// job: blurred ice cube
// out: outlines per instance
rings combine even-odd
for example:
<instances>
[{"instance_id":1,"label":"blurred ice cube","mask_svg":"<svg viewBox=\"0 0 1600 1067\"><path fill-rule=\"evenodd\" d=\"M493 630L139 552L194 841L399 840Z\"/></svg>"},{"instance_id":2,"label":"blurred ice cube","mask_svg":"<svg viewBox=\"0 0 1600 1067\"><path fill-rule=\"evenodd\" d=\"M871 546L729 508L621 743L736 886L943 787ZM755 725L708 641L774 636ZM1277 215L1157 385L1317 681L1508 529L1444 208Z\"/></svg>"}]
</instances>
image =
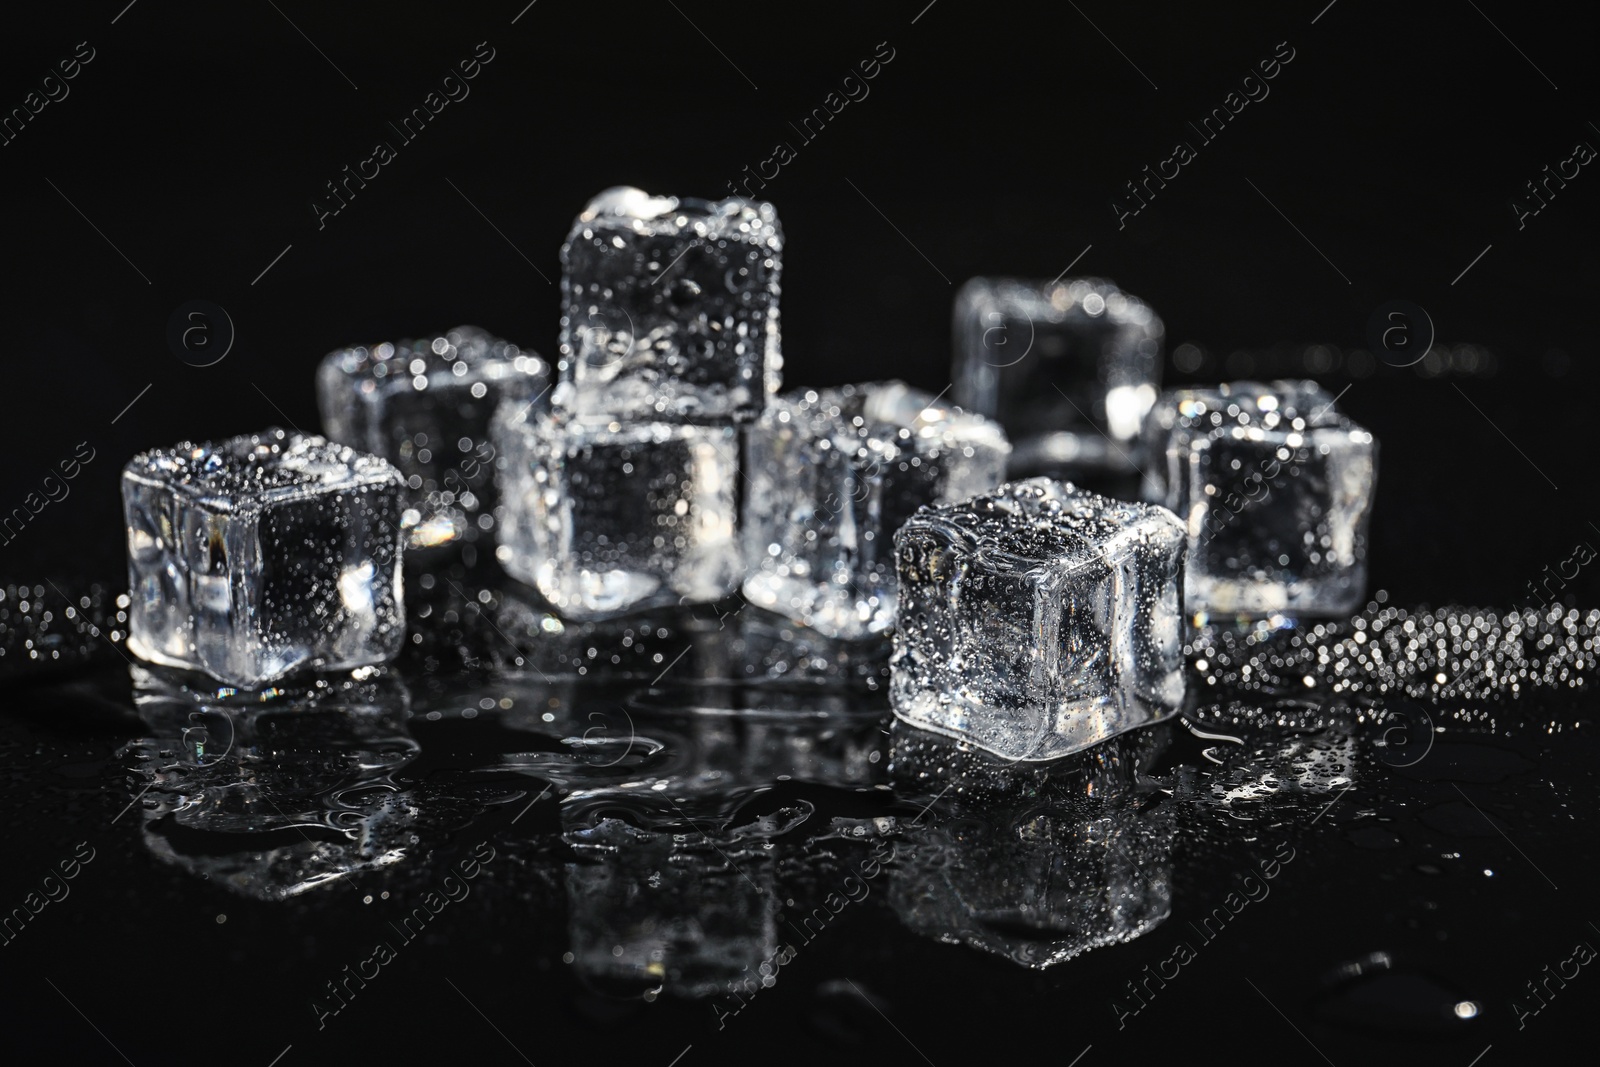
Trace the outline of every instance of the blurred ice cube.
<instances>
[{"instance_id":1,"label":"blurred ice cube","mask_svg":"<svg viewBox=\"0 0 1600 1067\"><path fill-rule=\"evenodd\" d=\"M1377 445L1372 435L1337 411L1333 397L1312 381L1280 381L1267 384L1246 381L1165 393L1146 425L1147 454L1144 495L1176 512L1186 523L1189 541L1185 598L1187 610L1201 623L1209 616L1330 615L1358 609L1365 596L1367 525L1376 476Z\"/></svg>"},{"instance_id":2,"label":"blurred ice cube","mask_svg":"<svg viewBox=\"0 0 1600 1067\"><path fill-rule=\"evenodd\" d=\"M496 407L503 398L547 404L551 370L539 356L468 325L432 337L341 349L329 354L318 369L317 390L324 428L331 440L387 458L405 476L408 492L402 525L412 549L489 536L495 527L498 500L493 478L495 456L487 430Z\"/></svg>"},{"instance_id":3,"label":"blurred ice cube","mask_svg":"<svg viewBox=\"0 0 1600 1067\"><path fill-rule=\"evenodd\" d=\"M998 419L1014 443L1013 473L1126 472L1135 468L1134 453L1142 418L1155 400L1160 382L1163 323L1148 305L1103 279L1067 278L1052 282L974 277L957 292L954 314L953 400L969 410Z\"/></svg>"},{"instance_id":4,"label":"blurred ice cube","mask_svg":"<svg viewBox=\"0 0 1600 1067\"><path fill-rule=\"evenodd\" d=\"M964 412L895 380L789 393L777 400L752 429L749 453L750 497L744 520L745 556L751 568L742 588L747 599L835 638L856 639L888 632L896 610L893 533L922 505L964 499L1002 483L1009 446L1002 431L990 420Z\"/></svg>"}]
</instances>

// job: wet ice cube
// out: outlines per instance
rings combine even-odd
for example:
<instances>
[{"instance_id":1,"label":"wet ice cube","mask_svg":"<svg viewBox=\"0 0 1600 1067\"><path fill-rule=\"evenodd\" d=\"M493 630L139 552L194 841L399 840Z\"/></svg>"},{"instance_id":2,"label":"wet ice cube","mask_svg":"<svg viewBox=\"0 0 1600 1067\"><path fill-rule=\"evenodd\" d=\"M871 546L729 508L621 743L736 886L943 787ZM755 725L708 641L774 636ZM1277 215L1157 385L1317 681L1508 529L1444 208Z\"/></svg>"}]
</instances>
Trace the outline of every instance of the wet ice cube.
<instances>
[{"instance_id":1,"label":"wet ice cube","mask_svg":"<svg viewBox=\"0 0 1600 1067\"><path fill-rule=\"evenodd\" d=\"M509 573L536 588L563 616L580 619L619 615L652 607L711 601L736 590L741 572L737 530L738 428L681 424L594 422L557 413L514 410L507 406L496 423L494 438L501 457L500 483L506 504L506 526L497 554Z\"/></svg>"},{"instance_id":2,"label":"wet ice cube","mask_svg":"<svg viewBox=\"0 0 1600 1067\"><path fill-rule=\"evenodd\" d=\"M779 279L783 238L775 210L769 203L735 199L718 202L652 196L633 188L613 188L594 198L577 218L561 251L563 271L557 404L577 413L643 419L749 418L760 412L780 384Z\"/></svg>"},{"instance_id":3,"label":"wet ice cube","mask_svg":"<svg viewBox=\"0 0 1600 1067\"><path fill-rule=\"evenodd\" d=\"M475 328L463 326L432 337L336 350L323 360L316 379L324 429L332 440L384 457L399 468L407 483L407 504L402 523L411 549L492 535L498 503L493 477L495 454L487 433L493 412L502 398L520 398L527 403L546 403L550 381L549 366L537 356Z\"/></svg>"},{"instance_id":4,"label":"wet ice cube","mask_svg":"<svg viewBox=\"0 0 1600 1067\"><path fill-rule=\"evenodd\" d=\"M346 669L385 662L399 651L404 632L401 572L402 477L389 462L316 437L271 430L212 443L180 445L139 454L124 468L122 482L130 568L129 649L146 661L205 672L230 685L253 689L303 668Z\"/></svg>"},{"instance_id":5,"label":"wet ice cube","mask_svg":"<svg viewBox=\"0 0 1600 1067\"><path fill-rule=\"evenodd\" d=\"M964 408L998 419L1013 442L1012 470L1042 473L1057 470L1129 471L1135 468L1134 452L1142 419L1155 400L1160 384L1163 323L1147 304L1103 279L1069 278L1052 282L976 277L963 285L955 300L953 400Z\"/></svg>"},{"instance_id":6,"label":"wet ice cube","mask_svg":"<svg viewBox=\"0 0 1600 1067\"><path fill-rule=\"evenodd\" d=\"M745 556L751 567L742 589L748 601L790 617L830 637L854 639L885 633L894 623L895 586L893 534L920 506L970 497L1002 483L1009 446L1001 429L991 421L942 404L931 395L892 381L794 392L777 399L751 430L749 453L750 490L743 534Z\"/></svg>"},{"instance_id":7,"label":"wet ice cube","mask_svg":"<svg viewBox=\"0 0 1600 1067\"><path fill-rule=\"evenodd\" d=\"M921 510L895 536L900 597L889 688L896 715L908 723L954 736L1008 759L1039 760L1064 755L1179 709L1184 690L1181 655L1181 590L1185 533L1175 516L1161 507L1113 500L1045 478L1010 483L972 500Z\"/></svg>"},{"instance_id":8,"label":"wet ice cube","mask_svg":"<svg viewBox=\"0 0 1600 1067\"><path fill-rule=\"evenodd\" d=\"M1327 392L1311 381L1279 381L1270 383L1236 382L1209 388L1166 392L1147 421L1144 496L1171 509L1186 522L1189 540L1185 603L1198 622L1207 616L1326 615L1356 610L1365 596L1367 525L1376 476L1376 442L1371 434L1342 415Z\"/></svg>"}]
</instances>

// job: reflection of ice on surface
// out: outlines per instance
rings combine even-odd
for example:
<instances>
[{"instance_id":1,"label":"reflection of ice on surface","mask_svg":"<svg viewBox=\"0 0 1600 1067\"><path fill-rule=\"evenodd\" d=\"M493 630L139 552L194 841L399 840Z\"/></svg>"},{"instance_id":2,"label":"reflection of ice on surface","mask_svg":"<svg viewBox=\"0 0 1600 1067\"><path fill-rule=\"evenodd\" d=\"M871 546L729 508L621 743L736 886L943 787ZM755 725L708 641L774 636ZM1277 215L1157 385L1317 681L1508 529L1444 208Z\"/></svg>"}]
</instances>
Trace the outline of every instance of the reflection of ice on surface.
<instances>
[{"instance_id":1,"label":"reflection of ice on surface","mask_svg":"<svg viewBox=\"0 0 1600 1067\"><path fill-rule=\"evenodd\" d=\"M946 942L968 944L1029 967L1044 969L1097 947L1132 940L1159 925L1170 914L1173 814L1144 775L1166 744L1169 728L1160 726L1120 736L1076 757L1018 767L966 744L894 724L892 780L903 797L933 796L921 813L903 821L889 900L902 922L918 933Z\"/></svg>"},{"instance_id":2,"label":"reflection of ice on surface","mask_svg":"<svg viewBox=\"0 0 1600 1067\"><path fill-rule=\"evenodd\" d=\"M426 683L449 667L522 674L537 680L664 684L696 681L877 691L887 684L888 641L837 641L734 597L718 603L661 609L612 620L580 622L562 618L531 589L495 576L447 571L415 575L408 588L412 632L404 656L427 667Z\"/></svg>"},{"instance_id":3,"label":"reflection of ice on surface","mask_svg":"<svg viewBox=\"0 0 1600 1067\"><path fill-rule=\"evenodd\" d=\"M122 753L132 766L143 810L145 844L158 858L252 898L284 899L327 884L348 873L390 866L407 857L416 840L421 801L393 775L416 758L419 748L406 729L405 691L389 676L309 688L266 704L189 686L196 678L135 667L135 703L150 735L129 743Z\"/></svg>"},{"instance_id":4,"label":"reflection of ice on surface","mask_svg":"<svg viewBox=\"0 0 1600 1067\"><path fill-rule=\"evenodd\" d=\"M773 855L763 850L764 839L803 821L808 813L797 811L763 824L729 827L708 823L682 823L674 830L644 830L618 818L601 818L589 827L576 818L564 836L578 858L567 866L568 926L573 965L584 980L602 991L635 992L662 988L681 997L708 997L724 992L777 951L779 899L775 887Z\"/></svg>"},{"instance_id":5,"label":"reflection of ice on surface","mask_svg":"<svg viewBox=\"0 0 1600 1067\"><path fill-rule=\"evenodd\" d=\"M583 983L602 993L710 997L739 987L778 951L780 899L795 891L783 881L797 870L784 863L814 826L812 800L771 796L775 789L804 791L813 796L867 794L884 804L887 757L882 715L827 690L692 682L609 686L577 680L541 679L522 672L487 675L419 689L412 721L426 748L437 731L450 731L450 772L462 784L528 779L549 785L558 803L558 833L570 852L561 876L567 891L572 964ZM521 824L548 826L548 808Z\"/></svg>"},{"instance_id":6,"label":"reflection of ice on surface","mask_svg":"<svg viewBox=\"0 0 1600 1067\"><path fill-rule=\"evenodd\" d=\"M427 868L432 845L488 810L480 797L498 790L523 817L506 849L538 885L568 895L564 923L575 977L594 991L699 998L748 993L794 973L773 963L786 948L828 954L841 926L807 919L875 854L882 873L861 877L849 921L880 924L890 909L909 930L1039 969L1092 949L1136 938L1166 920L1171 905L1174 825L1182 817L1194 855L1222 852L1236 827L1311 821L1350 784L1366 784L1376 743L1398 721L1392 697L1321 697L1300 683L1291 695L1185 707L1183 722L1141 729L1058 762L1009 764L950 740L894 724L892 746L878 699L830 686L721 682L723 633L740 634L741 619L731 618L667 673L538 678L534 671L429 669L438 645L422 645L403 688L393 672L371 672L364 681L284 687L253 705L201 678L141 670L135 691L151 736L130 746L144 793L146 845L165 861L259 899L283 899L363 875L363 886L392 888ZM1182 742L1185 767L1152 769L1169 737ZM477 587L434 609L464 619ZM1317 833L1347 814L1337 805Z\"/></svg>"},{"instance_id":7,"label":"reflection of ice on surface","mask_svg":"<svg viewBox=\"0 0 1600 1067\"><path fill-rule=\"evenodd\" d=\"M864 792L882 784L886 762L881 722L876 716L838 715L804 708L798 699L778 708L719 714L714 706L673 714L636 697L625 706L632 729L658 743L660 756L623 778L574 785L560 806L563 836L578 858L567 867L572 962L584 980L599 989L637 992L653 989L685 997L708 997L728 992L762 971L780 948L779 864L794 848L795 832L811 832L811 802L777 803L764 797L777 782ZM702 705L744 703L744 698L728 693L705 696Z\"/></svg>"}]
</instances>

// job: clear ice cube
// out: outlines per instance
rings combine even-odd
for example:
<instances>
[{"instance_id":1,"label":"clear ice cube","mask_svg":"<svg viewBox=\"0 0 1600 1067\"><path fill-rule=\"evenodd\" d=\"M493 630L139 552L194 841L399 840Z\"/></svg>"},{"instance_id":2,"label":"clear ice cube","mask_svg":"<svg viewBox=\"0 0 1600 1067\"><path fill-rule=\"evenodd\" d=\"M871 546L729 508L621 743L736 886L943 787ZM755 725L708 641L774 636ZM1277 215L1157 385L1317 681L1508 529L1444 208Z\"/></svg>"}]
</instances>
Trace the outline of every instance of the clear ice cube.
<instances>
[{"instance_id":1,"label":"clear ice cube","mask_svg":"<svg viewBox=\"0 0 1600 1067\"><path fill-rule=\"evenodd\" d=\"M1146 303L1099 278L1068 278L1053 282L979 277L967 281L957 294L954 312L953 399L959 406L998 419L1013 442L1012 470L1033 473L1071 470L1127 472L1135 468L1134 452L1143 417L1155 401L1160 383L1163 322Z\"/></svg>"},{"instance_id":2,"label":"clear ice cube","mask_svg":"<svg viewBox=\"0 0 1600 1067\"><path fill-rule=\"evenodd\" d=\"M1011 483L967 501L921 510L902 527L895 538L899 584L899 615L894 634L890 692L895 714L906 722L967 741L1008 760L1042 760L1064 755L1178 710L1184 696L1181 651L1184 530L1176 517L1162 507L1114 500L1046 478Z\"/></svg>"},{"instance_id":3,"label":"clear ice cube","mask_svg":"<svg viewBox=\"0 0 1600 1067\"><path fill-rule=\"evenodd\" d=\"M1147 421L1144 496L1169 508L1186 521L1189 541L1185 596L1187 610L1201 623L1213 616L1327 615L1353 612L1365 598L1367 526L1376 477L1377 445L1372 435L1341 414L1326 391L1311 381L1279 381L1270 383L1236 382L1209 388L1166 392Z\"/></svg>"},{"instance_id":4,"label":"clear ice cube","mask_svg":"<svg viewBox=\"0 0 1600 1067\"><path fill-rule=\"evenodd\" d=\"M463 326L432 337L337 350L323 359L316 378L323 427L331 440L386 458L402 471L409 492L401 523L412 549L493 535L498 503L493 477L495 456L487 428L497 405L503 398L519 398L525 403L547 402L551 371L541 358L474 327Z\"/></svg>"},{"instance_id":5,"label":"clear ice cube","mask_svg":"<svg viewBox=\"0 0 1600 1067\"><path fill-rule=\"evenodd\" d=\"M988 419L961 411L896 380L793 392L777 399L750 431L749 456L750 488L743 529L745 557L752 568L743 583L744 598L834 638L859 639L888 631L896 613L893 534L920 506L970 497L1002 483L1009 446L1001 429Z\"/></svg>"},{"instance_id":6,"label":"clear ice cube","mask_svg":"<svg viewBox=\"0 0 1600 1067\"><path fill-rule=\"evenodd\" d=\"M253 689L302 669L346 669L383 663L398 653L404 634L401 520L404 479L389 462L316 437L271 430L212 443L178 445L142 453L128 463L122 477L130 572L129 649L148 662L205 672L229 685Z\"/></svg>"},{"instance_id":7,"label":"clear ice cube","mask_svg":"<svg viewBox=\"0 0 1600 1067\"><path fill-rule=\"evenodd\" d=\"M507 406L495 423L494 438L502 463L500 482L506 505L506 522L497 556L511 575L535 587L562 615L575 619L602 618L650 608L715 600L736 590L742 572L737 534L738 427L728 425L600 422Z\"/></svg>"},{"instance_id":8,"label":"clear ice cube","mask_svg":"<svg viewBox=\"0 0 1600 1067\"><path fill-rule=\"evenodd\" d=\"M651 196L637 189L619 186L596 196L576 219L561 252L563 270L557 405L581 414L640 419L749 419L761 411L780 384L779 281L783 240L775 209L769 203L734 199L719 202Z\"/></svg>"}]
</instances>

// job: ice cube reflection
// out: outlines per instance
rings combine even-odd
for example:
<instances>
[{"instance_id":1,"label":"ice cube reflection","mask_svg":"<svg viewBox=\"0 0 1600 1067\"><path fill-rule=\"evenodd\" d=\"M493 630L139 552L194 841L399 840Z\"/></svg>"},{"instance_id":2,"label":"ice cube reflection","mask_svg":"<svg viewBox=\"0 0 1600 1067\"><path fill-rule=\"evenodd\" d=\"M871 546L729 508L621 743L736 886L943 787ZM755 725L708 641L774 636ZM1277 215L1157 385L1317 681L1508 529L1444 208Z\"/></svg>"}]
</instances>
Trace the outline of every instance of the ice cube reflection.
<instances>
[{"instance_id":1,"label":"ice cube reflection","mask_svg":"<svg viewBox=\"0 0 1600 1067\"><path fill-rule=\"evenodd\" d=\"M406 857L417 832L419 805L394 775L417 757L419 745L408 733L405 690L390 676L320 685L267 703L197 686L193 675L134 666L134 704L150 735L130 742L122 752L134 772L136 798L142 807L144 844L160 859L248 897L271 900L295 896L353 872L385 867Z\"/></svg>"},{"instance_id":2,"label":"ice cube reflection","mask_svg":"<svg viewBox=\"0 0 1600 1067\"><path fill-rule=\"evenodd\" d=\"M883 790L887 749L881 716L841 713L826 696L718 687L692 693L655 690L633 695L621 709L630 725L663 742L662 760L621 781L575 789L561 802L561 833L576 857L567 867L571 961L582 979L597 990L704 998L770 983L783 946L784 898L807 895L787 883L809 873L800 853L809 835L824 829L815 818L817 803L794 792ZM693 710L678 710L692 696Z\"/></svg>"},{"instance_id":3,"label":"ice cube reflection","mask_svg":"<svg viewBox=\"0 0 1600 1067\"><path fill-rule=\"evenodd\" d=\"M893 723L891 779L901 799L926 798L924 811L904 823L889 894L890 904L906 927L935 940L972 946L1040 970L1097 947L1133 940L1160 925L1170 914L1174 814L1149 772L1171 737L1170 723L1118 736L1083 753L1042 764L1004 761L973 746L897 723Z\"/></svg>"}]
</instances>

